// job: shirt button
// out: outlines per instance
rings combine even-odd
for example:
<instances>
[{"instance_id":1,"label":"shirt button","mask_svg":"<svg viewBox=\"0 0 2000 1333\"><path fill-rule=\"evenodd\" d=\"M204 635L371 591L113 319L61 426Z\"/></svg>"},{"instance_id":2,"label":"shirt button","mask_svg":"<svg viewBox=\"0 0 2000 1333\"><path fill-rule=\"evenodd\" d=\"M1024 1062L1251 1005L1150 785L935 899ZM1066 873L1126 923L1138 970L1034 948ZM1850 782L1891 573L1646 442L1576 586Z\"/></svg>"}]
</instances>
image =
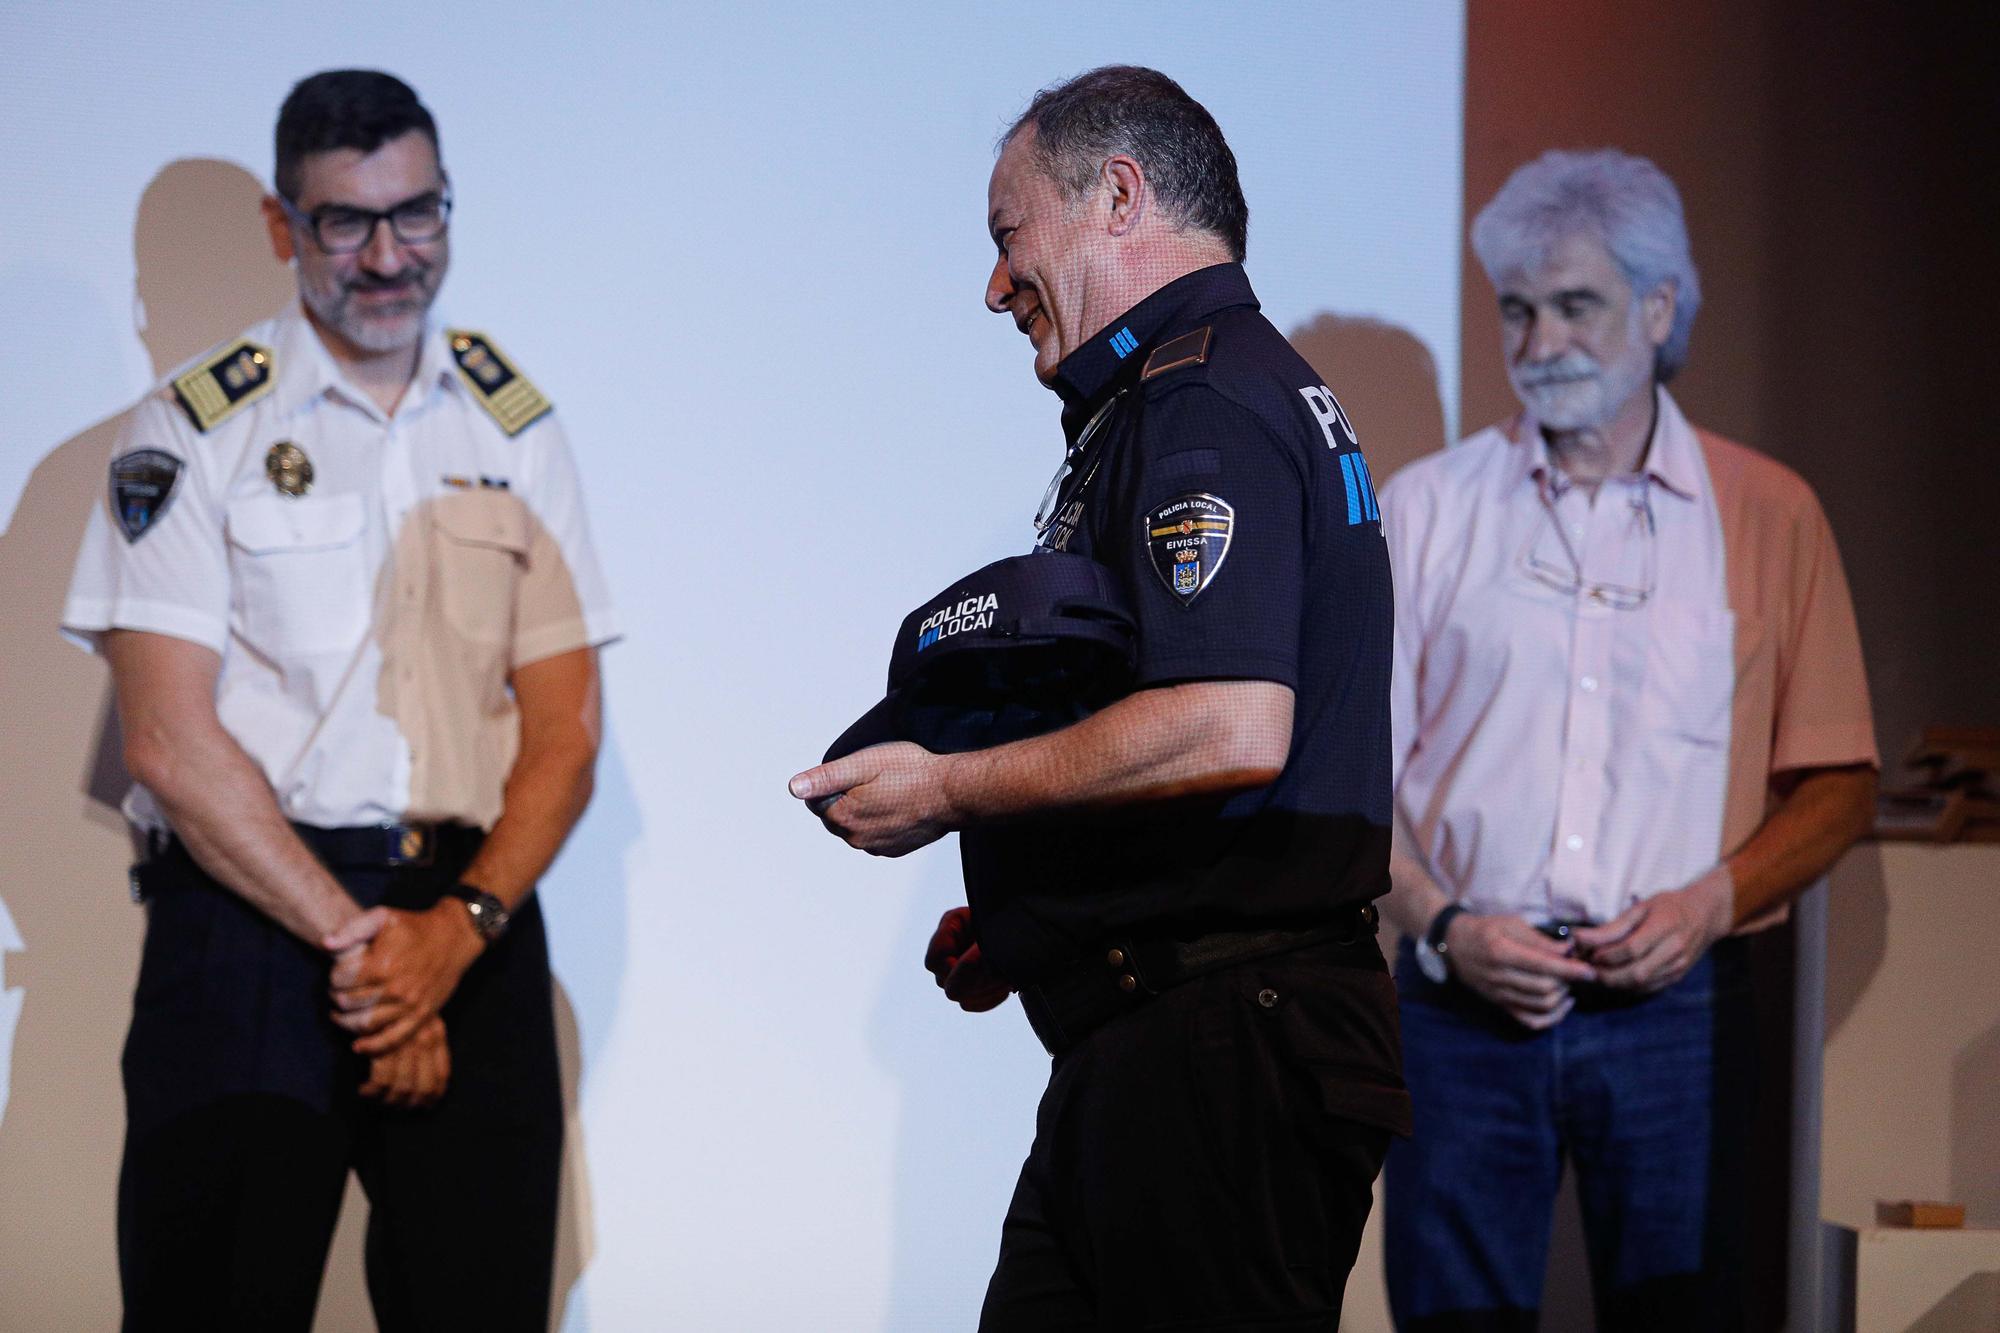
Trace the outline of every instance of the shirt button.
<instances>
[{"instance_id":1,"label":"shirt button","mask_svg":"<svg viewBox=\"0 0 2000 1333\"><path fill-rule=\"evenodd\" d=\"M1257 993L1256 1000L1260 1006L1268 1009L1273 1007L1278 1003L1279 995L1275 990L1267 987L1262 989Z\"/></svg>"},{"instance_id":2,"label":"shirt button","mask_svg":"<svg viewBox=\"0 0 2000 1333\"><path fill-rule=\"evenodd\" d=\"M1565 847L1571 851L1577 851L1581 849L1583 844L1583 840L1579 834L1569 834L1565 840Z\"/></svg>"},{"instance_id":3,"label":"shirt button","mask_svg":"<svg viewBox=\"0 0 2000 1333\"><path fill-rule=\"evenodd\" d=\"M1592 675L1583 675L1579 681L1579 687L1585 692L1594 692L1598 686L1598 680Z\"/></svg>"}]
</instances>

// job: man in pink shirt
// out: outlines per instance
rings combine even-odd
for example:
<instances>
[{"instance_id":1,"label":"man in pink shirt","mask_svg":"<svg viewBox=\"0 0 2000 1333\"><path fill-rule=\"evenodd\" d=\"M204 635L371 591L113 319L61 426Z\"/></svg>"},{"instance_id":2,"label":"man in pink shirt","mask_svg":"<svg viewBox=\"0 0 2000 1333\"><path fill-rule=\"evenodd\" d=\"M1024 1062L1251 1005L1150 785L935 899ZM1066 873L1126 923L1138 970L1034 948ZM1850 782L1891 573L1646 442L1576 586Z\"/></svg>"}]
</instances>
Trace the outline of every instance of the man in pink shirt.
<instances>
[{"instance_id":1,"label":"man in pink shirt","mask_svg":"<svg viewBox=\"0 0 2000 1333\"><path fill-rule=\"evenodd\" d=\"M1407 937L1396 971L1416 1133L1392 1150L1385 1173L1386 1264L1392 1307L1400 1329L1533 1329L1563 1161L1577 1171L1600 1329L1725 1329L1742 1322L1737 1278L1748 1098L1754 1083L1742 934L1780 920L1791 897L1829 868L1870 823L1877 763L1855 619L1830 529L1808 485L1777 462L1691 426L1664 387L1685 360L1700 295L1677 191L1653 163L1610 150L1548 154L1518 170L1474 222L1471 241L1498 295L1504 355L1523 413L1401 471L1379 497L1397 586L1397 642L1393 694L1397 848L1385 911Z\"/></svg>"}]
</instances>

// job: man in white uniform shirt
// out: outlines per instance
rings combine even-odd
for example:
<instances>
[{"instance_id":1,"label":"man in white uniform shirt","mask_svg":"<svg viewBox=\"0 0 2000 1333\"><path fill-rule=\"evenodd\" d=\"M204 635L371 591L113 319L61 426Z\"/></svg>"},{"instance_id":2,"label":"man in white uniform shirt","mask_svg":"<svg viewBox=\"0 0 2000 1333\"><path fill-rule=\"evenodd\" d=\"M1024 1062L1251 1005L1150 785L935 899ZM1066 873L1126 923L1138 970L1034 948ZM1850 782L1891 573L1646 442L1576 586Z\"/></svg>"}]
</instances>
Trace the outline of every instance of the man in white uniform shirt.
<instances>
[{"instance_id":1,"label":"man in white uniform shirt","mask_svg":"<svg viewBox=\"0 0 2000 1333\"><path fill-rule=\"evenodd\" d=\"M1404 469L1379 497L1396 580L1397 638L1393 691L1397 848L1385 911L1408 938L1396 969L1415 1134L1392 1148L1385 1171L1385 1257L1393 1313L1404 1330L1534 1328L1563 1162L1576 1170L1601 1330L1735 1328L1752 1064L1743 933L1769 924L1869 826L1877 760L1855 621L1832 535L1808 486L1774 461L1690 425L1664 386L1684 361L1700 292L1676 189L1649 161L1607 152L1548 155L1518 170L1474 223L1471 240L1498 294L1504 353L1524 414Z\"/></svg>"},{"instance_id":2,"label":"man in white uniform shirt","mask_svg":"<svg viewBox=\"0 0 2000 1333\"><path fill-rule=\"evenodd\" d=\"M200 360L140 402L113 453L106 501L90 519L62 624L111 663L133 791L128 810L153 852L134 875L149 921L124 1064L128 1126L118 1208L127 1328L309 1328L347 1171L356 1169L371 1199L367 1254L370 1294L382 1328L545 1328L550 1297L562 1124L546 941L533 888L588 801L600 729L596 650L613 632L567 443L547 401L487 338L428 320L448 263L450 192L433 119L408 87L387 74L350 70L315 74L292 90L276 126L276 191L263 205L277 255L296 264L300 304Z\"/></svg>"}]
</instances>

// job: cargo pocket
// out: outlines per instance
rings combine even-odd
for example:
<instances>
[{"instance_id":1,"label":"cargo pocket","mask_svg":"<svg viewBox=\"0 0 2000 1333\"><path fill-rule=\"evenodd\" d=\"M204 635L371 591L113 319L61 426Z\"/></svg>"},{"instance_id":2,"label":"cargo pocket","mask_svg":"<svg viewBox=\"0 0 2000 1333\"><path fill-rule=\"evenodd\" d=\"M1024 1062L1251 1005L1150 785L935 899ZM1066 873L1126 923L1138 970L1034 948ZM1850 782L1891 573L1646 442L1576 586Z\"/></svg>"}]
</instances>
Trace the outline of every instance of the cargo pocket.
<instances>
[{"instance_id":1,"label":"cargo pocket","mask_svg":"<svg viewBox=\"0 0 2000 1333\"><path fill-rule=\"evenodd\" d=\"M1407 1131L1410 1101L1400 1074L1400 1048L1394 982L1385 970L1323 964L1306 972L1291 965L1268 970L1251 968L1235 987L1239 997L1267 1027L1270 1048L1293 1069L1305 1100L1304 1110L1319 1123L1347 1121Z\"/></svg>"},{"instance_id":2,"label":"cargo pocket","mask_svg":"<svg viewBox=\"0 0 2000 1333\"><path fill-rule=\"evenodd\" d=\"M1664 705L1666 726L1684 743L1703 748L1725 748L1729 739L1732 703L1737 675L1734 655L1735 615L1727 609L1699 608L1663 601L1652 606L1645 688Z\"/></svg>"},{"instance_id":3,"label":"cargo pocket","mask_svg":"<svg viewBox=\"0 0 2000 1333\"><path fill-rule=\"evenodd\" d=\"M449 628L468 641L488 646L506 642L512 635L517 590L530 550L530 519L523 503L511 495L492 491L440 497L433 507L435 576L442 613Z\"/></svg>"},{"instance_id":4,"label":"cargo pocket","mask_svg":"<svg viewBox=\"0 0 2000 1333\"><path fill-rule=\"evenodd\" d=\"M361 539L365 516L360 496L348 493L312 498L265 495L239 499L228 504L225 523L234 582L239 633L262 654L280 661L291 655L347 649L356 644L366 631L371 596Z\"/></svg>"}]
</instances>

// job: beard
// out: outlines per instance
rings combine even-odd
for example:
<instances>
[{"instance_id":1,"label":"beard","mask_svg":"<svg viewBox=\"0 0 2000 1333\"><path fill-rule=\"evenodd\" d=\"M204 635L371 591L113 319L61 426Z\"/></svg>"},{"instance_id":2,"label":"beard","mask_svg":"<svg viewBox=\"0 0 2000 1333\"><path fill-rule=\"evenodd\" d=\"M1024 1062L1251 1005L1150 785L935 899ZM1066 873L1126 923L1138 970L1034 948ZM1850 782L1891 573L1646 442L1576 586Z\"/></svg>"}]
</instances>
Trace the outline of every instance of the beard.
<instances>
[{"instance_id":1,"label":"beard","mask_svg":"<svg viewBox=\"0 0 2000 1333\"><path fill-rule=\"evenodd\" d=\"M386 282L364 275L317 284L302 281L300 288L302 301L323 326L335 332L358 349L370 353L394 352L411 346L422 337L427 316L441 281L441 267L434 264L411 265L395 282ZM397 288L407 294L394 302L361 304L355 300L356 293Z\"/></svg>"},{"instance_id":2,"label":"beard","mask_svg":"<svg viewBox=\"0 0 2000 1333\"><path fill-rule=\"evenodd\" d=\"M1550 361L1509 369L1509 378L1520 400L1543 427L1559 431L1593 430L1607 426L1624 404L1652 379L1652 349L1641 338L1616 360L1607 365L1581 351L1572 350Z\"/></svg>"}]
</instances>

